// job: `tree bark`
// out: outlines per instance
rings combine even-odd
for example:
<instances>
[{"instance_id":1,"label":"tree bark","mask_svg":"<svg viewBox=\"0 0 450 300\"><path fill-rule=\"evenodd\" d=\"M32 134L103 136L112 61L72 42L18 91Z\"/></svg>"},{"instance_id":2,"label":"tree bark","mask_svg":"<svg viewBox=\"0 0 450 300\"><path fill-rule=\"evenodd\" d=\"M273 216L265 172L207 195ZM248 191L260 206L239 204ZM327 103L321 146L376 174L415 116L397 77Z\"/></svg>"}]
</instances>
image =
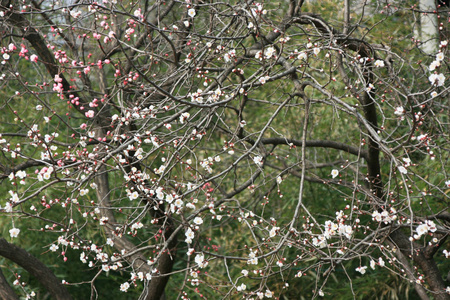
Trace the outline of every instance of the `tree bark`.
<instances>
[{"instance_id":1,"label":"tree bark","mask_svg":"<svg viewBox=\"0 0 450 300\"><path fill-rule=\"evenodd\" d=\"M395 230L388 235L391 240L405 256L410 258L421 270L425 274L425 278L433 295L435 300L446 300L450 299L450 295L446 293L446 285L444 279L443 279L435 261L432 256L426 254L423 247L409 241L408 237L404 233L399 230Z\"/></svg>"},{"instance_id":2,"label":"tree bark","mask_svg":"<svg viewBox=\"0 0 450 300\"><path fill-rule=\"evenodd\" d=\"M71 300L72 298L62 283L60 279L56 277L52 271L38 259L23 249L6 241L4 238L0 238L0 255L16 263L25 269L41 283L53 297L54 299L61 300Z\"/></svg>"},{"instance_id":3,"label":"tree bark","mask_svg":"<svg viewBox=\"0 0 450 300\"><path fill-rule=\"evenodd\" d=\"M427 11L431 12L436 11L436 5L435 0L420 0L419 5L420 11L422 11L420 16L420 30L422 42L422 50L428 54L432 54L437 51L438 47L438 28L437 30L438 24L437 15L434 13L424 13L423 11Z\"/></svg>"},{"instance_id":4,"label":"tree bark","mask_svg":"<svg viewBox=\"0 0 450 300\"><path fill-rule=\"evenodd\" d=\"M3 274L2 270L0 268L0 299L11 300L19 299L12 288L7 281Z\"/></svg>"}]
</instances>

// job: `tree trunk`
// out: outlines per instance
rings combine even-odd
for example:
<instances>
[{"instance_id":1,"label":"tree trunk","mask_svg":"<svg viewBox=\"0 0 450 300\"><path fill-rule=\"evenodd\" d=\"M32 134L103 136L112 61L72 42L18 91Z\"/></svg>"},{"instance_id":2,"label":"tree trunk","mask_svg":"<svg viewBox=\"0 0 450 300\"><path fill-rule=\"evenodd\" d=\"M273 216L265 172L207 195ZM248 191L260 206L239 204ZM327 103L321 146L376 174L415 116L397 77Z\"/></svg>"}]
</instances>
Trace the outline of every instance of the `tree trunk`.
<instances>
[{"instance_id":1,"label":"tree trunk","mask_svg":"<svg viewBox=\"0 0 450 300\"><path fill-rule=\"evenodd\" d=\"M435 0L420 0L419 8L421 12L420 21L420 26L422 45L422 50L428 54L432 54L437 51L438 47L438 28L437 15L434 13L423 13L423 11L431 12L436 11L436 5Z\"/></svg>"}]
</instances>

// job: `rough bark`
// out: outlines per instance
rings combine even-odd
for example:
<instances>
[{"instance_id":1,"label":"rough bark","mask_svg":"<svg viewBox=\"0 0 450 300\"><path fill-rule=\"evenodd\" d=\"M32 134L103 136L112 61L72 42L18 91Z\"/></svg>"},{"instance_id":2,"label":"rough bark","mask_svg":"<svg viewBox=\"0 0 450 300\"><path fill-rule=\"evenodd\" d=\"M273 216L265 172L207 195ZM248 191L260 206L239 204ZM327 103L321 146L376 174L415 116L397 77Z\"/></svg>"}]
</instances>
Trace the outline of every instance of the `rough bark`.
<instances>
[{"instance_id":1,"label":"rough bark","mask_svg":"<svg viewBox=\"0 0 450 300\"><path fill-rule=\"evenodd\" d=\"M0 238L0 255L14 262L22 267L39 281L46 289L50 293L54 299L61 300L70 300L72 297L62 283L60 279L56 277L52 271L38 259L23 249L6 241L4 238Z\"/></svg>"},{"instance_id":2,"label":"rough bark","mask_svg":"<svg viewBox=\"0 0 450 300\"><path fill-rule=\"evenodd\" d=\"M177 237L175 237L169 244L166 251L160 256L157 267L159 274L153 277L149 283L146 291L144 291L147 300L160 299L165 299L165 288L170 277L170 275L165 275L170 273L172 270L174 262L175 262L174 257L176 254ZM168 228L171 229L166 232L165 237L170 237L173 232L172 228Z\"/></svg>"},{"instance_id":3,"label":"rough bark","mask_svg":"<svg viewBox=\"0 0 450 300\"><path fill-rule=\"evenodd\" d=\"M0 270L0 298L3 299L8 300L12 300L19 299L12 288L7 281L1 269Z\"/></svg>"},{"instance_id":4,"label":"rough bark","mask_svg":"<svg viewBox=\"0 0 450 300\"><path fill-rule=\"evenodd\" d=\"M435 299L440 300L446 300L450 299L450 295L445 292L446 285L444 280L439 270L437 265L432 256L426 254L423 247L411 242L407 236L400 230L395 230L389 235L389 239L392 241L403 254L405 256L413 260L413 261L421 270L425 274L425 278L428 285Z\"/></svg>"}]
</instances>

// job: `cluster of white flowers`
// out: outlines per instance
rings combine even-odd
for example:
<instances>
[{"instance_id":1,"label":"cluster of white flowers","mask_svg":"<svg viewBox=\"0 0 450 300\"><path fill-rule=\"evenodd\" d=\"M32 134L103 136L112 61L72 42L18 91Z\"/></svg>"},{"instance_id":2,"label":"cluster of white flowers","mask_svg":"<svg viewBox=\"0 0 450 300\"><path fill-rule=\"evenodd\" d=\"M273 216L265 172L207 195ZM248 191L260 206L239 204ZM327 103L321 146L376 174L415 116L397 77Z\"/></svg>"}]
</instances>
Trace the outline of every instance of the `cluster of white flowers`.
<instances>
[{"instance_id":1,"label":"cluster of white flowers","mask_svg":"<svg viewBox=\"0 0 450 300\"><path fill-rule=\"evenodd\" d=\"M400 173L405 175L409 172L407 170L404 166L400 165L399 167L398 165L398 169Z\"/></svg>"},{"instance_id":2,"label":"cluster of white flowers","mask_svg":"<svg viewBox=\"0 0 450 300\"><path fill-rule=\"evenodd\" d=\"M20 180L20 184L25 184L25 180L24 180L27 176L26 171L20 170L14 174L13 172L8 176L10 180L11 181L15 179L15 178L19 178Z\"/></svg>"},{"instance_id":3,"label":"cluster of white flowers","mask_svg":"<svg viewBox=\"0 0 450 300\"><path fill-rule=\"evenodd\" d=\"M141 281L147 280L151 280L152 276L150 273L143 274L145 273L141 272L138 272L137 274L133 272L131 274L131 280L134 281L138 279ZM154 272L153 270L152 272Z\"/></svg>"},{"instance_id":4,"label":"cluster of white flowers","mask_svg":"<svg viewBox=\"0 0 450 300\"><path fill-rule=\"evenodd\" d=\"M301 51L300 53L299 51L297 58L300 60L306 60L308 56L306 52L305 51ZM295 50L295 53L297 53L297 50Z\"/></svg>"},{"instance_id":5,"label":"cluster of white flowers","mask_svg":"<svg viewBox=\"0 0 450 300\"><path fill-rule=\"evenodd\" d=\"M179 118L181 124L184 124L186 120L190 117L190 114L187 112L183 113L182 113Z\"/></svg>"},{"instance_id":6,"label":"cluster of white flowers","mask_svg":"<svg viewBox=\"0 0 450 300\"><path fill-rule=\"evenodd\" d=\"M186 243L191 244L193 239L194 239L195 235L194 231L189 227L187 231L185 233L186 238L185 241Z\"/></svg>"},{"instance_id":7,"label":"cluster of white flowers","mask_svg":"<svg viewBox=\"0 0 450 300\"><path fill-rule=\"evenodd\" d=\"M83 13L80 11L78 11L74 9L70 11L70 16L74 18L75 19L76 19Z\"/></svg>"},{"instance_id":8,"label":"cluster of white flowers","mask_svg":"<svg viewBox=\"0 0 450 300\"><path fill-rule=\"evenodd\" d=\"M404 162L404 166L407 167L411 166L412 161L411 160L409 157L405 157L407 158L402 158L403 162Z\"/></svg>"},{"instance_id":9,"label":"cluster of white flowers","mask_svg":"<svg viewBox=\"0 0 450 300\"><path fill-rule=\"evenodd\" d=\"M377 264L381 267L384 267L385 265L385 263L382 257L379 257L378 262L378 264L376 261L372 260L370 262L370 266L372 269L376 269L375 268Z\"/></svg>"},{"instance_id":10,"label":"cluster of white flowers","mask_svg":"<svg viewBox=\"0 0 450 300\"><path fill-rule=\"evenodd\" d=\"M247 260L247 264L251 264L256 265L258 264L258 258L256 256L256 250L255 252L251 250L250 249L249 259Z\"/></svg>"},{"instance_id":11,"label":"cluster of white flowers","mask_svg":"<svg viewBox=\"0 0 450 300\"><path fill-rule=\"evenodd\" d=\"M225 93L218 87L217 89L213 91L209 91L208 94L207 102L216 102L220 100L220 97L224 95Z\"/></svg>"},{"instance_id":12,"label":"cluster of white flowers","mask_svg":"<svg viewBox=\"0 0 450 300\"><path fill-rule=\"evenodd\" d=\"M103 262L101 263L105 263L108 262L109 256L107 253L100 252L96 254L96 258L97 260Z\"/></svg>"},{"instance_id":13,"label":"cluster of white flowers","mask_svg":"<svg viewBox=\"0 0 450 300\"><path fill-rule=\"evenodd\" d=\"M162 165L157 169L155 168L154 170L155 174L161 175L159 174L161 174L165 171L166 167L166 165Z\"/></svg>"},{"instance_id":14,"label":"cluster of white flowers","mask_svg":"<svg viewBox=\"0 0 450 300\"><path fill-rule=\"evenodd\" d=\"M344 224L348 216L344 214L342 210L336 213L336 223L329 220L325 221L324 227L323 234L317 236L312 239L312 242L315 247L324 248L327 244L327 240L335 236L344 236L348 239L352 239L351 238L354 232L352 226Z\"/></svg>"},{"instance_id":15,"label":"cluster of white flowers","mask_svg":"<svg viewBox=\"0 0 450 300\"><path fill-rule=\"evenodd\" d=\"M156 118L156 114L157 112L156 108L152 105L151 106L143 108L136 107L128 108L122 113L122 116L117 115L119 114L114 114L111 118L111 122L113 125L116 121L117 122L121 124L129 125L129 122L133 120L145 119L152 118ZM113 139L117 141L117 138Z\"/></svg>"},{"instance_id":16,"label":"cluster of white flowers","mask_svg":"<svg viewBox=\"0 0 450 300\"><path fill-rule=\"evenodd\" d=\"M58 244L59 245L68 246L69 244L69 243L64 236L59 236L57 240Z\"/></svg>"},{"instance_id":17,"label":"cluster of white flowers","mask_svg":"<svg viewBox=\"0 0 450 300\"><path fill-rule=\"evenodd\" d=\"M372 219L375 221L379 222L383 222L386 224L388 224L397 219L397 212L395 208L392 207L388 210L390 211L384 210L380 213L379 211L374 211L372 214Z\"/></svg>"},{"instance_id":18,"label":"cluster of white flowers","mask_svg":"<svg viewBox=\"0 0 450 300\"><path fill-rule=\"evenodd\" d=\"M276 56L276 51L274 47L270 46L271 47L267 47L264 51L264 57L265 59L269 59Z\"/></svg>"},{"instance_id":19,"label":"cluster of white flowers","mask_svg":"<svg viewBox=\"0 0 450 300\"><path fill-rule=\"evenodd\" d=\"M200 89L198 89L197 92L191 93L188 94L188 97L190 97L192 102L202 104L203 102L203 96L201 95L203 91Z\"/></svg>"},{"instance_id":20,"label":"cluster of white flowers","mask_svg":"<svg viewBox=\"0 0 450 300\"><path fill-rule=\"evenodd\" d=\"M197 254L194 260L195 260L195 263L197 263L199 267L200 268L204 268L208 265L208 261L205 260L204 255L203 253L198 253L200 254Z\"/></svg>"},{"instance_id":21,"label":"cluster of white flowers","mask_svg":"<svg viewBox=\"0 0 450 300\"><path fill-rule=\"evenodd\" d=\"M442 73L438 74L434 73L429 76L429 81L430 81L432 85L441 86L443 86L445 81L445 77Z\"/></svg>"},{"instance_id":22,"label":"cluster of white flowers","mask_svg":"<svg viewBox=\"0 0 450 300\"><path fill-rule=\"evenodd\" d=\"M152 194L156 194L157 199L162 200L164 200L165 196L164 191L163 193L163 188L161 187L157 187L156 190L153 191L152 189L150 192Z\"/></svg>"},{"instance_id":23,"label":"cluster of white flowers","mask_svg":"<svg viewBox=\"0 0 450 300\"><path fill-rule=\"evenodd\" d=\"M131 224L133 225L129 228L133 231L135 231L139 229L143 228L144 224L143 226L143 223L139 222L135 222L137 223Z\"/></svg>"},{"instance_id":24,"label":"cluster of white flowers","mask_svg":"<svg viewBox=\"0 0 450 300\"><path fill-rule=\"evenodd\" d=\"M398 116L402 116L404 115L406 111L405 110L402 106L398 106L400 107L396 107L394 113L394 114Z\"/></svg>"},{"instance_id":25,"label":"cluster of white flowers","mask_svg":"<svg viewBox=\"0 0 450 300\"><path fill-rule=\"evenodd\" d=\"M322 248L326 247L327 244L325 236L321 235L318 236L313 238L312 241L313 245L316 247Z\"/></svg>"},{"instance_id":26,"label":"cluster of white flowers","mask_svg":"<svg viewBox=\"0 0 450 300\"><path fill-rule=\"evenodd\" d=\"M197 286L199 285L198 272L194 270L193 269L190 273L191 279L191 285L193 286Z\"/></svg>"},{"instance_id":27,"label":"cluster of white flowers","mask_svg":"<svg viewBox=\"0 0 450 300\"><path fill-rule=\"evenodd\" d=\"M263 7L261 3L254 3L255 7L256 6L255 8L251 8L251 13L253 17L257 17L259 13L260 14L264 14L263 15L267 14L267 10L263 9Z\"/></svg>"},{"instance_id":28,"label":"cluster of white flowers","mask_svg":"<svg viewBox=\"0 0 450 300\"><path fill-rule=\"evenodd\" d=\"M276 51L274 47L269 47L264 50L265 51L260 50L256 52L255 57L257 59L261 60L265 59L269 59L276 56Z\"/></svg>"},{"instance_id":29,"label":"cluster of white flowers","mask_svg":"<svg viewBox=\"0 0 450 300\"><path fill-rule=\"evenodd\" d=\"M204 160L200 162L200 164L208 173L212 173L212 171L213 171L211 167L212 163L212 161L208 159L204 159Z\"/></svg>"},{"instance_id":30,"label":"cluster of white flowers","mask_svg":"<svg viewBox=\"0 0 450 300\"><path fill-rule=\"evenodd\" d=\"M278 227L274 226L269 232L269 237L275 237L280 229L280 227Z\"/></svg>"},{"instance_id":31,"label":"cluster of white flowers","mask_svg":"<svg viewBox=\"0 0 450 300\"><path fill-rule=\"evenodd\" d=\"M129 290L130 284L127 282L126 282L120 285L120 291L125 292L127 292L128 288Z\"/></svg>"},{"instance_id":32,"label":"cluster of white flowers","mask_svg":"<svg viewBox=\"0 0 450 300\"><path fill-rule=\"evenodd\" d=\"M254 163L259 166L262 167L263 165L263 158L260 156L255 156L253 159Z\"/></svg>"},{"instance_id":33,"label":"cluster of white flowers","mask_svg":"<svg viewBox=\"0 0 450 300\"><path fill-rule=\"evenodd\" d=\"M440 67L441 65L441 63L444 59L444 54L443 52L439 52L436 56L436 59L430 64L429 69L431 71L435 71L435 69Z\"/></svg>"},{"instance_id":34,"label":"cluster of white flowers","mask_svg":"<svg viewBox=\"0 0 450 300\"><path fill-rule=\"evenodd\" d=\"M432 85L439 86L443 86L445 82L445 76L441 73L434 72L434 73L429 76L429 80ZM441 66L441 63L444 59L444 52L440 52L436 55L436 59L430 64L429 69L429 70L433 72L434 71Z\"/></svg>"},{"instance_id":35,"label":"cluster of white flowers","mask_svg":"<svg viewBox=\"0 0 450 300\"><path fill-rule=\"evenodd\" d=\"M33 124L31 127L31 128L27 133L27 135L28 137L33 139L33 142L38 142L41 135L39 133L38 126L37 124Z\"/></svg>"},{"instance_id":36,"label":"cluster of white flowers","mask_svg":"<svg viewBox=\"0 0 450 300\"><path fill-rule=\"evenodd\" d=\"M426 220L424 223L419 225L416 229L417 234L414 234L414 239L418 239L423 235L427 234L429 232L434 232L437 230L436 226L434 222L430 220Z\"/></svg>"},{"instance_id":37,"label":"cluster of white flowers","mask_svg":"<svg viewBox=\"0 0 450 300\"><path fill-rule=\"evenodd\" d=\"M84 250L80 255L80 261L85 264L87 263L90 268L94 267L95 263L94 261L88 261L89 258L85 251L89 252L93 252L96 261L100 262L102 266L102 271L107 272L111 270L115 271L123 267L122 262L118 261L117 257L113 256L110 257L107 253L103 252L101 247L99 247L95 244L91 244L90 246L84 246L83 249ZM53 244L50 249L51 251L53 247L55 252L59 247ZM69 243L62 237L65 242ZM79 248L73 247L74 250ZM70 242L71 247L73 242ZM111 241L109 244L113 242ZM58 243L59 245L59 238Z\"/></svg>"},{"instance_id":38,"label":"cluster of white flowers","mask_svg":"<svg viewBox=\"0 0 450 300\"><path fill-rule=\"evenodd\" d=\"M159 148L160 146L158 138L154 136L150 136L149 138L144 139L144 143L149 144L147 143L151 143L153 144L155 148Z\"/></svg>"},{"instance_id":39,"label":"cluster of white flowers","mask_svg":"<svg viewBox=\"0 0 450 300\"><path fill-rule=\"evenodd\" d=\"M343 235L349 239L350 239L353 233L353 228L349 225L345 225L341 223L337 224L333 222L329 221L325 221L325 228L324 235L326 239L328 239L336 235Z\"/></svg>"},{"instance_id":40,"label":"cluster of white flowers","mask_svg":"<svg viewBox=\"0 0 450 300\"><path fill-rule=\"evenodd\" d=\"M9 199L12 203L16 203L19 202L19 197L17 193L17 192L10 190L9 191L10 196L11 194L11 198Z\"/></svg>"},{"instance_id":41,"label":"cluster of white flowers","mask_svg":"<svg viewBox=\"0 0 450 300\"><path fill-rule=\"evenodd\" d=\"M210 91L206 93L208 95L208 99L207 97L206 102L217 102L222 95L224 94L219 87L214 91ZM204 95L202 95L203 91L200 89L198 89L197 92L191 93L188 94L188 97L190 97L192 102L195 103L203 104L204 102Z\"/></svg>"},{"instance_id":42,"label":"cluster of white flowers","mask_svg":"<svg viewBox=\"0 0 450 300\"><path fill-rule=\"evenodd\" d=\"M236 57L236 51L237 50L233 49L228 52L224 54L224 61L228 63L229 62Z\"/></svg>"}]
</instances>

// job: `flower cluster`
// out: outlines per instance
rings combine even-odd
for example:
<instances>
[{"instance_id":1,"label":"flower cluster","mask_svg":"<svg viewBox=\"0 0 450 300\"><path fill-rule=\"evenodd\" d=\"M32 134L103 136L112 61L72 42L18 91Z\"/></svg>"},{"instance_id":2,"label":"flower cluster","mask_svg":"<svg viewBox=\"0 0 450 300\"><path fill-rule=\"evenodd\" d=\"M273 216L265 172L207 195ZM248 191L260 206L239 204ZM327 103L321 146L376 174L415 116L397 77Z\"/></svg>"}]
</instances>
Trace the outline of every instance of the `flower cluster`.
<instances>
[{"instance_id":1,"label":"flower cluster","mask_svg":"<svg viewBox=\"0 0 450 300\"><path fill-rule=\"evenodd\" d=\"M445 82L445 78L444 74L435 72L429 76L429 80L431 84L438 87L443 86ZM430 64L429 69L430 71L434 71L440 67L442 62L443 61L445 56L443 52L439 52L436 56L436 59Z\"/></svg>"},{"instance_id":2,"label":"flower cluster","mask_svg":"<svg viewBox=\"0 0 450 300\"><path fill-rule=\"evenodd\" d=\"M312 239L312 244L317 247L322 248L327 245L327 241L333 237L338 236L344 236L348 239L351 239L354 232L352 226L344 224L347 220L348 216L343 213L343 211L338 211L340 212L336 212L336 223L329 220L325 221L323 228L323 233L317 236Z\"/></svg>"},{"instance_id":3,"label":"flower cluster","mask_svg":"<svg viewBox=\"0 0 450 300\"><path fill-rule=\"evenodd\" d=\"M416 230L416 234L413 235L414 239L418 239L422 236L430 232L432 233L436 231L437 230L436 226L434 222L430 220L426 220L426 221L418 226L417 226Z\"/></svg>"},{"instance_id":4,"label":"flower cluster","mask_svg":"<svg viewBox=\"0 0 450 300\"><path fill-rule=\"evenodd\" d=\"M384 224L388 224L397 219L397 212L395 208L393 207L391 207L388 211L384 209L380 212L378 210L373 212L372 215L372 219L377 222L384 222Z\"/></svg>"}]
</instances>

